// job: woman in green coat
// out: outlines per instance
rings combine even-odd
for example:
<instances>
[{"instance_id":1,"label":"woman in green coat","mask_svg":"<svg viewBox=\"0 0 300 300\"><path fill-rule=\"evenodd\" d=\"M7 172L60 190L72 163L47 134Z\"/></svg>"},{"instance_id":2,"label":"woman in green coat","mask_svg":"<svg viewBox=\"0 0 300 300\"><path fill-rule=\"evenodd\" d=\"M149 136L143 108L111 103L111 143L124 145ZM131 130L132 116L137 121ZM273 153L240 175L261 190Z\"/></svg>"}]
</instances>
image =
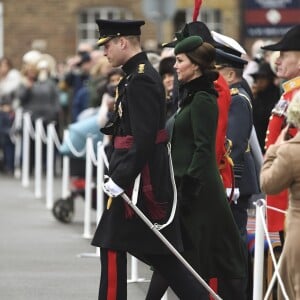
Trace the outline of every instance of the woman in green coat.
<instances>
[{"instance_id":1,"label":"woman in green coat","mask_svg":"<svg viewBox=\"0 0 300 300\"><path fill-rule=\"evenodd\" d=\"M186 259L191 265L207 282L212 278L218 278L218 293L223 300L246 299L245 290L241 287L242 280L246 275L246 258L243 243L232 215L218 169L215 153L215 142L218 116L217 95L213 82L218 75L214 69L215 48L207 43L203 42L199 36L191 36L179 42L175 48L176 62L175 67L180 85L179 89L180 95L180 107L176 115L171 139L173 167L178 191L179 209L185 240L185 250L183 254ZM151 296L153 288L151 285L146 299L156 299ZM157 279L153 274L153 282Z\"/></svg>"}]
</instances>

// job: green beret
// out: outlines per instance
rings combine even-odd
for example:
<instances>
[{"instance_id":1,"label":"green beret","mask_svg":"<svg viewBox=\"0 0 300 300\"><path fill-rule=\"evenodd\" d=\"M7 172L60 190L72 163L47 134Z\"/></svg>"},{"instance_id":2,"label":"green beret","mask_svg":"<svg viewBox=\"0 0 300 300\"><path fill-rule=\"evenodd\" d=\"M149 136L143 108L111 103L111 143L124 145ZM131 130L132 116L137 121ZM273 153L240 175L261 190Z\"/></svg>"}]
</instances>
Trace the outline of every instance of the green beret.
<instances>
[{"instance_id":1,"label":"green beret","mask_svg":"<svg viewBox=\"0 0 300 300\"><path fill-rule=\"evenodd\" d=\"M180 53L185 53L190 52L197 48L203 44L203 41L201 37L199 36L190 36L186 38L177 43L174 50L175 55L179 54Z\"/></svg>"}]
</instances>

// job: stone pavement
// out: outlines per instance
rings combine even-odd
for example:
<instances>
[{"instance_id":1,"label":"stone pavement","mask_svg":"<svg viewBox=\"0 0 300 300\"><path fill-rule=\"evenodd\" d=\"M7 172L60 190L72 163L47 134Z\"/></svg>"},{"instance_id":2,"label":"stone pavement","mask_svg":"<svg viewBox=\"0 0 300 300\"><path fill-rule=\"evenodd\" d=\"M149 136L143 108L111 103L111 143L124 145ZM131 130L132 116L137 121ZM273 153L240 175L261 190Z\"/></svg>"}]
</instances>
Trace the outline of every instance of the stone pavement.
<instances>
[{"instance_id":1,"label":"stone pavement","mask_svg":"<svg viewBox=\"0 0 300 300\"><path fill-rule=\"evenodd\" d=\"M81 253L96 254L96 249L90 245L90 240L83 238L83 217L84 201L76 199L74 222L68 224L64 224L57 221L45 204L45 196L37 200L34 196L33 180L28 188L22 187L21 181L12 177L5 177L0 175L0 300L96 300L97 296L100 272L100 266L99 257L80 257ZM149 283L143 282L128 283L128 300L144 299ZM149 279L151 275L150 267L138 262L138 277ZM61 190L60 185L60 179L55 179L55 199L59 198ZM168 300L178 299L171 291L168 291ZM128 263L128 278L130 278L130 257ZM92 220L96 220L96 213L92 211ZM93 221L93 232L96 225Z\"/></svg>"}]
</instances>

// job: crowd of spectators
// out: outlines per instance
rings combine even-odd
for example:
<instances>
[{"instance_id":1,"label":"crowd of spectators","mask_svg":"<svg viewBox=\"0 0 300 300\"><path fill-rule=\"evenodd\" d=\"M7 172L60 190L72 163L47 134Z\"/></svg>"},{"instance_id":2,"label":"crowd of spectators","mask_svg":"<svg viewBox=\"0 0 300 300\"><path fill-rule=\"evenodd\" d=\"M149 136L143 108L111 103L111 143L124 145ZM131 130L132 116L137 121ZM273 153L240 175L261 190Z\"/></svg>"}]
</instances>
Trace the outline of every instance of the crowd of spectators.
<instances>
[{"instance_id":1,"label":"crowd of spectators","mask_svg":"<svg viewBox=\"0 0 300 300\"><path fill-rule=\"evenodd\" d=\"M107 119L106 115L113 107L115 88L122 75L121 69L114 70L110 65L100 49L86 43L80 43L75 54L58 63L50 54L31 49L23 55L22 64L19 70L13 67L12 61L6 57L2 57L0 61L0 125L1 172L8 174L13 174L14 166L14 152L13 125L16 108L21 108L25 111L29 111L31 115L33 124L37 118L42 118L45 126L50 122L55 122L59 135L62 136L63 130L70 124L99 111L99 126L104 124ZM279 94L279 83L274 72L274 63L270 62L270 56L267 51L261 50L260 46L271 41L258 40L253 46L251 56L247 57L248 63L244 71L245 78L252 89L254 97L253 108L254 125L263 151L263 145L267 123L272 108ZM165 88L166 100L166 114L167 120L176 110L178 105L174 83L176 79L174 68L175 58L172 48L164 48L148 51L148 57L160 74ZM266 98L265 95L272 95Z\"/></svg>"}]
</instances>

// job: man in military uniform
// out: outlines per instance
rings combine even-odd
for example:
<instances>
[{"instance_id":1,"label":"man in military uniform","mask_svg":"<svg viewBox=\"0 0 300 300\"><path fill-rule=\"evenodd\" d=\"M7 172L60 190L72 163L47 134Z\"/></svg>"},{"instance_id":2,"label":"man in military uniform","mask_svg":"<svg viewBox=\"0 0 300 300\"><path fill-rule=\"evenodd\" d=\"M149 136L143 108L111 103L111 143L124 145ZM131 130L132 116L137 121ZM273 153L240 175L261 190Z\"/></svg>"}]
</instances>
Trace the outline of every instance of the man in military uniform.
<instances>
[{"instance_id":1,"label":"man in military uniform","mask_svg":"<svg viewBox=\"0 0 300 300\"><path fill-rule=\"evenodd\" d=\"M106 127L101 129L104 134L112 135L112 148L108 156L109 165L108 174L109 178L103 185L104 192L110 197L97 228L91 244L101 247L101 277L99 295L99 299L126 299L127 295L126 284L126 251L157 269L165 277L176 294L182 299L208 299L207 293L201 285L158 238L123 200L120 195L124 192L137 202L137 206L151 221L159 224L168 222L171 213L174 195L167 148L166 143L168 139L165 129L165 111L164 90L160 76L148 60L140 45L140 27L144 25L144 21L114 20L96 20L100 33L98 44L104 46L104 54L113 67L121 66L126 76L119 82L114 113ZM176 213L173 221L160 232L180 251L183 250L178 219Z\"/></svg>"},{"instance_id":2,"label":"man in military uniform","mask_svg":"<svg viewBox=\"0 0 300 300\"><path fill-rule=\"evenodd\" d=\"M232 141L232 150L230 156L233 160L234 168L235 188L238 195L237 200L231 203L231 209L236 223L245 242L245 251L247 251L246 243L247 239L247 227L248 215L247 211L250 198L253 194L259 194L259 186L258 175L256 171L254 159L250 150L249 141L253 126L251 98L243 87L242 76L244 65L248 62L237 56L226 52L222 50L217 49L216 66L227 82L230 88L231 96L231 103L229 113L228 122L227 137ZM248 286L248 298L251 298L251 269L249 264L248 282L244 284Z\"/></svg>"},{"instance_id":3,"label":"man in military uniform","mask_svg":"<svg viewBox=\"0 0 300 300\"><path fill-rule=\"evenodd\" d=\"M283 91L284 91L280 99L272 111L270 118L266 135L265 146L266 150L270 145L274 144L281 131L286 126L286 110L294 94L300 90L300 25L296 25L287 32L278 43L262 47L262 49L270 51L280 51L280 55L276 61L277 76L285 81L282 85ZM284 221L285 217L284 213L278 212L267 208L267 218L268 230L271 232L280 232L281 241L283 242L284 238L283 239ZM267 195L267 205L283 210L287 210L288 200L288 192L286 190L276 195ZM289 128L289 134L291 137L295 135L297 131L295 128Z\"/></svg>"},{"instance_id":4,"label":"man in military uniform","mask_svg":"<svg viewBox=\"0 0 300 300\"><path fill-rule=\"evenodd\" d=\"M242 236L246 239L247 233L247 212L248 202L251 195L259 193L258 176L256 172L254 160L250 150L249 141L253 125L252 112L252 106L250 97L243 87L243 80L242 76L244 65L248 62L237 56L218 49L216 61L217 68L230 86L231 97L231 103L229 113L229 117L227 133L227 137L231 140L232 144L231 158L232 158L234 165L234 173L236 188L239 188L239 196L236 203L231 204L232 211L238 226L240 228Z\"/></svg>"}]
</instances>

